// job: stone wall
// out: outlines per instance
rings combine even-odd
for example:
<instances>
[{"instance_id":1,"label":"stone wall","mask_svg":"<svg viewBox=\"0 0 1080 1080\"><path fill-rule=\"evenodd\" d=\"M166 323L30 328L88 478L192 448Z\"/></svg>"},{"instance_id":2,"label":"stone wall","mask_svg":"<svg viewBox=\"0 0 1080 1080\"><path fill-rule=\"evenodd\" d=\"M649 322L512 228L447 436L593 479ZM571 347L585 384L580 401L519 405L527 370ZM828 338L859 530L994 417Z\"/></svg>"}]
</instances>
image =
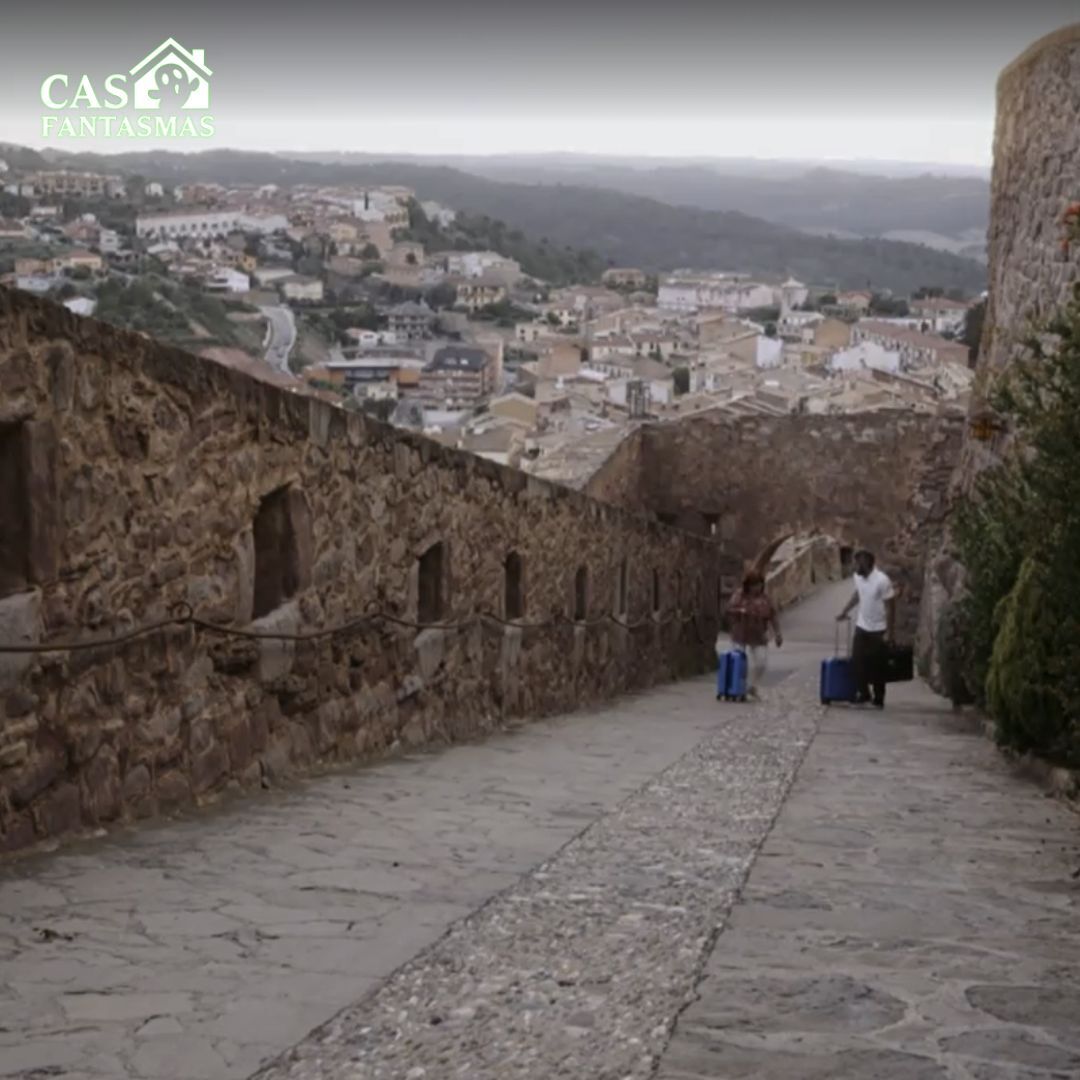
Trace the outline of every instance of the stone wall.
<instances>
[{"instance_id":1,"label":"stone wall","mask_svg":"<svg viewBox=\"0 0 1080 1080\"><path fill-rule=\"evenodd\" d=\"M1061 248L1063 212L1070 203L1080 200L1080 27L1078 23L1039 40L1004 70L998 81L989 238L990 279L988 307L971 410L982 410L988 383L1014 360L1033 323L1050 314L1066 300L1076 279L1077 257L1067 258ZM928 562L920 624L920 652L923 666L935 684L941 684L939 629L946 611L963 586L963 569L951 554L946 539ZM984 442L970 437L964 440L959 466L953 479L953 497L968 489L978 472L994 463L1005 447L1003 437Z\"/></svg>"},{"instance_id":2,"label":"stone wall","mask_svg":"<svg viewBox=\"0 0 1080 1080\"><path fill-rule=\"evenodd\" d=\"M770 569L766 576L766 587L769 597L778 610L788 608L811 594L819 585L840 580L844 575L844 568L839 544L829 536L818 536L798 543L790 557Z\"/></svg>"},{"instance_id":3,"label":"stone wall","mask_svg":"<svg viewBox=\"0 0 1080 1080\"><path fill-rule=\"evenodd\" d=\"M724 573L730 576L779 534L817 532L833 537L840 546L871 548L903 589L899 623L902 633L914 635L925 559L938 540L944 520L949 479L956 464L965 423L959 414L932 416L901 411L877 411L835 416L731 417L718 409L673 423L649 425L639 433L640 447L622 446L588 492L635 491L632 506L650 509L669 524L720 538L725 554ZM617 479L619 469L629 476Z\"/></svg>"},{"instance_id":4,"label":"stone wall","mask_svg":"<svg viewBox=\"0 0 1080 1080\"><path fill-rule=\"evenodd\" d=\"M0 847L10 849L74 829L165 812L237 786L252 787L322 762L364 759L401 747L476 736L512 718L567 710L710 666L716 626L719 563L716 543L377 423L26 296L0 289L0 482L5 516L0 535L0 644L89 642L137 630L189 607L204 620L261 633L307 633L373 611L385 617L318 640L288 641L224 636L183 621L121 644L76 651L0 655Z\"/></svg>"}]
</instances>

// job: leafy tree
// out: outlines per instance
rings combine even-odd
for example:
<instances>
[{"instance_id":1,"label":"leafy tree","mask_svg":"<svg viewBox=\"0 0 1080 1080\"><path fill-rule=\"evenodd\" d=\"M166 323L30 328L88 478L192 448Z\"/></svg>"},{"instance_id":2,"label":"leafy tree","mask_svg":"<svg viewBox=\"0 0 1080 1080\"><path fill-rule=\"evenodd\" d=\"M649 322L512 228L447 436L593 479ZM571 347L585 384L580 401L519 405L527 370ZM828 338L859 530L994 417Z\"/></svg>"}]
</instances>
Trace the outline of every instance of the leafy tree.
<instances>
[{"instance_id":1,"label":"leafy tree","mask_svg":"<svg viewBox=\"0 0 1080 1080\"><path fill-rule=\"evenodd\" d=\"M675 393L680 396L689 392L690 388L690 372L688 368L684 367L678 367L673 370L673 380Z\"/></svg>"},{"instance_id":2,"label":"leafy tree","mask_svg":"<svg viewBox=\"0 0 1080 1080\"><path fill-rule=\"evenodd\" d=\"M908 302L902 298L891 297L876 293L871 298L869 310L871 314L887 317L903 318L909 316L910 310Z\"/></svg>"},{"instance_id":3,"label":"leafy tree","mask_svg":"<svg viewBox=\"0 0 1080 1080\"><path fill-rule=\"evenodd\" d=\"M378 248L373 243L367 243L361 251L360 255L361 259L370 261L379 260L381 256Z\"/></svg>"},{"instance_id":4,"label":"leafy tree","mask_svg":"<svg viewBox=\"0 0 1080 1080\"><path fill-rule=\"evenodd\" d=\"M456 287L447 283L441 283L426 290L424 294L424 299L431 308L438 310L452 308L456 302Z\"/></svg>"}]
</instances>

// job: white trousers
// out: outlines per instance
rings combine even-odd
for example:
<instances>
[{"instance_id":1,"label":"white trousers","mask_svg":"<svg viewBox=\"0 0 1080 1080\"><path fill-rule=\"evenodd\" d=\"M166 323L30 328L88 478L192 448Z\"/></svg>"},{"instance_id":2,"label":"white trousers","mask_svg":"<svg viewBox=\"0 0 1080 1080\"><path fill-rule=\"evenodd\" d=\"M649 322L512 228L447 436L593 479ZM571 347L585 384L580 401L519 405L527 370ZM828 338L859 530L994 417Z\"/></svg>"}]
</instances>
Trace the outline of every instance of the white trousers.
<instances>
[{"instance_id":1,"label":"white trousers","mask_svg":"<svg viewBox=\"0 0 1080 1080\"><path fill-rule=\"evenodd\" d=\"M716 650L718 658L723 652L736 648L743 648L747 654L748 662L748 688L757 690L768 668L768 647L764 645L760 646L740 646L733 642L728 642L718 638L716 645Z\"/></svg>"}]
</instances>

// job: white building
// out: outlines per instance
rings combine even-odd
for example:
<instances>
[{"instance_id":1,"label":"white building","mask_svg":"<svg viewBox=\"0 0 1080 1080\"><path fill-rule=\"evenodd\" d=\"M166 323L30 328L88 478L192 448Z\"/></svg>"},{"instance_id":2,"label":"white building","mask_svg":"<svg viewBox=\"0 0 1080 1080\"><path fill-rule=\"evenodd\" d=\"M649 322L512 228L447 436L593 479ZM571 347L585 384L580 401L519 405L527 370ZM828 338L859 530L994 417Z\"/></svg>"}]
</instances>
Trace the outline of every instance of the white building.
<instances>
[{"instance_id":1,"label":"white building","mask_svg":"<svg viewBox=\"0 0 1080 1080\"><path fill-rule=\"evenodd\" d=\"M248 275L235 269L225 267L216 269L206 282L205 288L210 292L244 293L250 290L250 279Z\"/></svg>"},{"instance_id":2,"label":"white building","mask_svg":"<svg viewBox=\"0 0 1080 1080\"><path fill-rule=\"evenodd\" d=\"M245 214L240 215L238 219L238 225L241 231L266 235L276 232L285 232L289 227L288 219L282 214Z\"/></svg>"},{"instance_id":3,"label":"white building","mask_svg":"<svg viewBox=\"0 0 1080 1080\"><path fill-rule=\"evenodd\" d=\"M99 230L98 243L98 247L103 254L112 254L118 252L121 247L121 238L118 232L105 228Z\"/></svg>"},{"instance_id":4,"label":"white building","mask_svg":"<svg viewBox=\"0 0 1080 1080\"><path fill-rule=\"evenodd\" d=\"M448 273L469 278L477 278L489 276L498 278L505 284L513 284L521 275L521 267L516 261L490 251L478 251L476 252L453 252L446 255L446 265Z\"/></svg>"},{"instance_id":5,"label":"white building","mask_svg":"<svg viewBox=\"0 0 1080 1080\"><path fill-rule=\"evenodd\" d=\"M783 357L783 341L778 338L771 338L765 335L759 335L756 339L755 366L760 369L767 369L781 366Z\"/></svg>"},{"instance_id":6,"label":"white building","mask_svg":"<svg viewBox=\"0 0 1080 1080\"><path fill-rule=\"evenodd\" d=\"M421 203L421 207L428 220L436 223L440 226L445 228L452 224L456 218L456 211L434 201L426 201Z\"/></svg>"},{"instance_id":7,"label":"white building","mask_svg":"<svg viewBox=\"0 0 1080 1080\"><path fill-rule=\"evenodd\" d=\"M793 277L786 280L780 288L780 306L782 315L804 305L809 295L809 288Z\"/></svg>"},{"instance_id":8,"label":"white building","mask_svg":"<svg viewBox=\"0 0 1080 1080\"><path fill-rule=\"evenodd\" d=\"M164 193L163 185L160 182L152 181L146 184L144 188L144 193L146 197L154 198L155 197L162 197Z\"/></svg>"},{"instance_id":9,"label":"white building","mask_svg":"<svg viewBox=\"0 0 1080 1080\"><path fill-rule=\"evenodd\" d=\"M292 275L279 281L278 285L284 298L291 301L312 302L320 302L323 298L324 292L323 283L320 279L299 275Z\"/></svg>"},{"instance_id":10,"label":"white building","mask_svg":"<svg viewBox=\"0 0 1080 1080\"><path fill-rule=\"evenodd\" d=\"M943 297L936 297L920 300L912 300L909 306L913 317L918 320L918 328L939 334L947 332L958 334L963 331L970 306L967 302L956 301Z\"/></svg>"},{"instance_id":11,"label":"white building","mask_svg":"<svg viewBox=\"0 0 1080 1080\"><path fill-rule=\"evenodd\" d=\"M258 267L254 272L254 277L258 284L265 285L285 279L293 276L292 268L280 266L267 266L265 267Z\"/></svg>"},{"instance_id":12,"label":"white building","mask_svg":"<svg viewBox=\"0 0 1080 1080\"><path fill-rule=\"evenodd\" d=\"M240 214L236 211L204 211L200 212L141 215L136 218L136 234L141 238L159 238L210 237L227 234L239 228Z\"/></svg>"},{"instance_id":13,"label":"white building","mask_svg":"<svg viewBox=\"0 0 1080 1080\"><path fill-rule=\"evenodd\" d=\"M780 336L792 340L812 343L814 335L814 327L825 318L820 312L789 310L782 313L777 323L777 331Z\"/></svg>"},{"instance_id":14,"label":"white building","mask_svg":"<svg viewBox=\"0 0 1080 1080\"><path fill-rule=\"evenodd\" d=\"M677 274L665 279L659 286L657 304L660 309L681 314L691 314L710 309L734 313L773 305L776 301L776 292L773 286L751 281L738 275L717 273L696 275Z\"/></svg>"},{"instance_id":15,"label":"white building","mask_svg":"<svg viewBox=\"0 0 1080 1080\"><path fill-rule=\"evenodd\" d=\"M97 301L88 297L74 297L64 301L64 305L67 309L80 316L92 316L97 307Z\"/></svg>"},{"instance_id":16,"label":"white building","mask_svg":"<svg viewBox=\"0 0 1080 1080\"><path fill-rule=\"evenodd\" d=\"M834 372L853 372L867 370L876 370L897 374L901 366L901 357L898 351L887 349L876 343L869 341L864 341L845 349L836 352L828 362L829 369Z\"/></svg>"}]
</instances>

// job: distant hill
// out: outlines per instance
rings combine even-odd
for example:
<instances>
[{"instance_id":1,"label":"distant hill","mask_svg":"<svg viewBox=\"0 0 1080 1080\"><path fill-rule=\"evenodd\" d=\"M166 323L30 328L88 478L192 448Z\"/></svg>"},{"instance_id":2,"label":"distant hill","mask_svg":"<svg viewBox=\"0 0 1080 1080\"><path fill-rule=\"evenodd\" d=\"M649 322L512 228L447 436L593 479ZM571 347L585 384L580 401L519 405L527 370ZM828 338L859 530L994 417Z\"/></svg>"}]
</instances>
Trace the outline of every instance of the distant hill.
<instances>
[{"instance_id":1,"label":"distant hill","mask_svg":"<svg viewBox=\"0 0 1080 1080\"><path fill-rule=\"evenodd\" d=\"M594 249L612 265L633 265L649 270L697 267L771 275L793 274L810 283L843 288L872 286L906 293L924 284L975 292L985 287L985 269L975 261L918 245L875 239L848 240L812 235L741 213L675 205L634 194L575 184L526 184L486 179L457 169L404 162L339 164L217 149L196 155L156 151L105 156L81 153L64 159L72 166L137 173L172 183L201 180L223 183L403 184L413 188L421 199L433 199L474 215L498 219L534 240L572 249Z\"/></svg>"},{"instance_id":2,"label":"distant hill","mask_svg":"<svg viewBox=\"0 0 1080 1080\"><path fill-rule=\"evenodd\" d=\"M870 164L854 162L836 166L810 163L741 160L690 161L591 157L587 155L506 155L435 158L426 164L442 164L491 179L531 184L568 184L616 190L679 205L740 212L817 234L909 240L962 254L983 253L989 214L989 179L984 170L942 172L945 166L906 167L880 163L889 173L873 174ZM367 155L330 153L302 155L310 159L343 163L370 163Z\"/></svg>"}]
</instances>

